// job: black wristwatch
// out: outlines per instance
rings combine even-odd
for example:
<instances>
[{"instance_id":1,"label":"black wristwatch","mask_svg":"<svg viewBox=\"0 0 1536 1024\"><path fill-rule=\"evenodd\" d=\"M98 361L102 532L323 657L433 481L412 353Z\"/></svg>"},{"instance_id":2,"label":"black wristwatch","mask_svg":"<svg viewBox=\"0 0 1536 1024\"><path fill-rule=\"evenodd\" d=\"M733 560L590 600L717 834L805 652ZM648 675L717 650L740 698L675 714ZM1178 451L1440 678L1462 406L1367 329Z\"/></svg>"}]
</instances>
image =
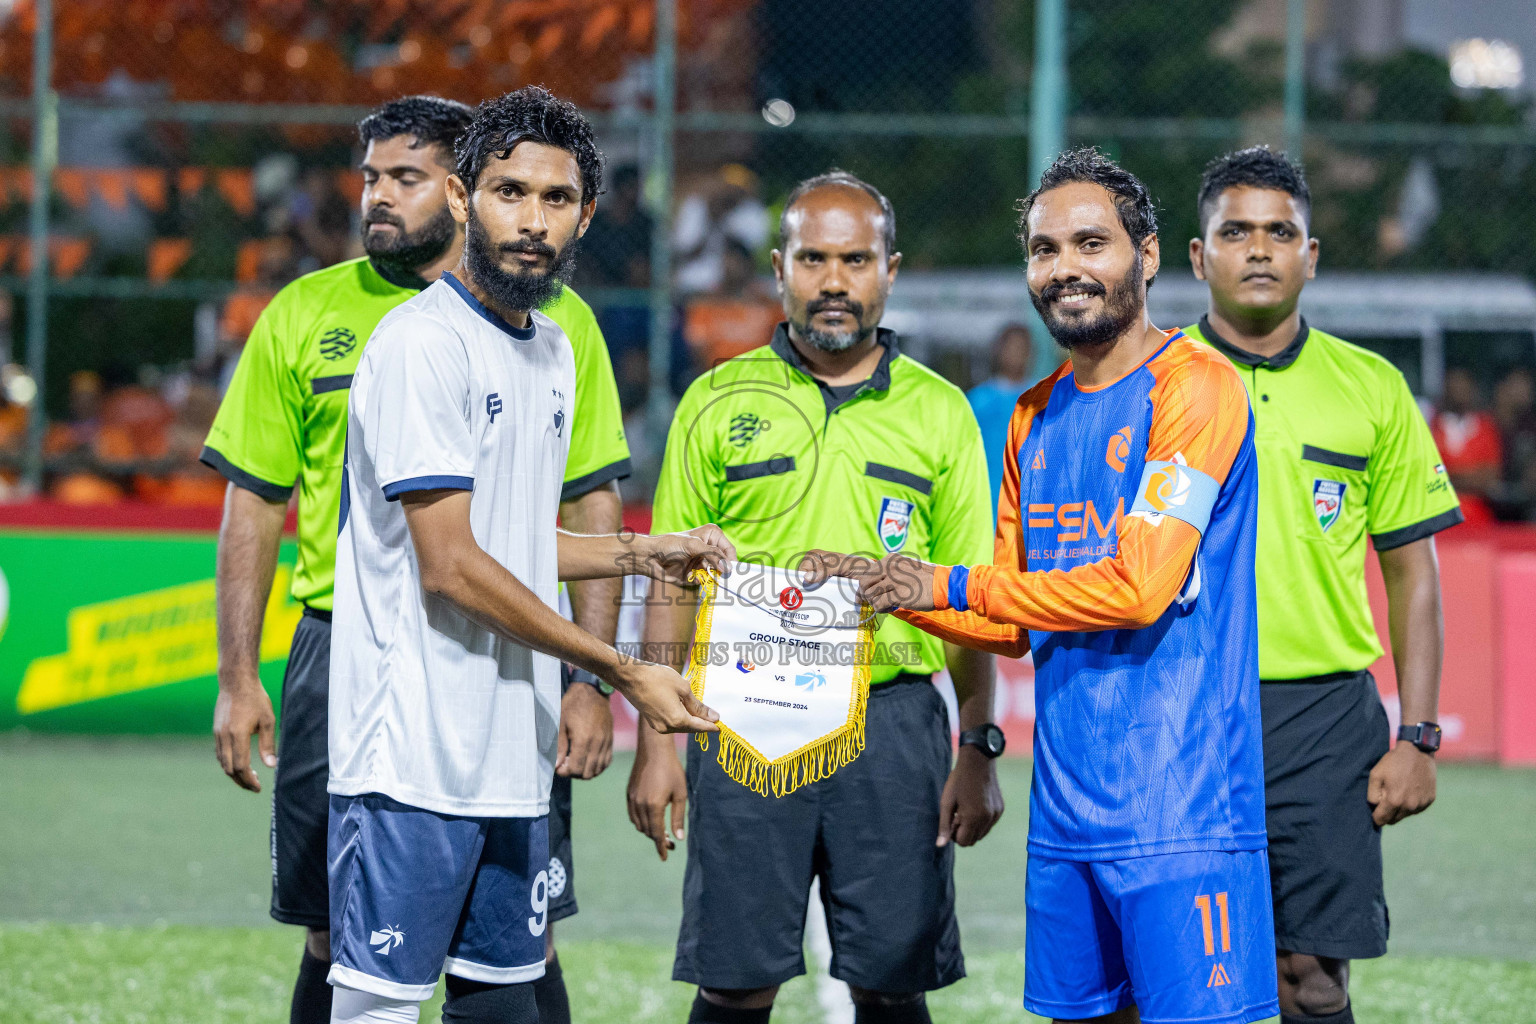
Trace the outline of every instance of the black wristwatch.
<instances>
[{"instance_id":1,"label":"black wristwatch","mask_svg":"<svg viewBox=\"0 0 1536 1024\"><path fill-rule=\"evenodd\" d=\"M1421 751L1432 755L1441 747L1442 733L1441 727L1436 722L1421 722L1414 725L1401 725L1398 731L1397 740L1411 743Z\"/></svg>"},{"instance_id":2,"label":"black wristwatch","mask_svg":"<svg viewBox=\"0 0 1536 1024\"><path fill-rule=\"evenodd\" d=\"M1004 752L1006 743L1005 735L999 726L991 723L986 723L973 729L962 732L959 737L959 744L975 746L987 759L995 759Z\"/></svg>"},{"instance_id":3,"label":"black wristwatch","mask_svg":"<svg viewBox=\"0 0 1536 1024\"><path fill-rule=\"evenodd\" d=\"M578 669L570 669L569 678L572 683L579 683L589 685L597 689L599 693L605 697L610 696L614 692L614 688L589 671Z\"/></svg>"}]
</instances>

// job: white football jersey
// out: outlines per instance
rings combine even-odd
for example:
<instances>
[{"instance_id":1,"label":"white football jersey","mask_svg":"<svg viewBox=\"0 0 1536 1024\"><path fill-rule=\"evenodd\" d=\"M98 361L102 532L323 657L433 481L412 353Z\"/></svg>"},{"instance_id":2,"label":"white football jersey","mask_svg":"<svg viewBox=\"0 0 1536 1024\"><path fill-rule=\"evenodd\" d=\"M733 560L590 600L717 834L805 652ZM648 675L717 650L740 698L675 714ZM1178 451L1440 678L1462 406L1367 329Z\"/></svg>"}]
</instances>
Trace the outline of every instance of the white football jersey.
<instances>
[{"instance_id":1,"label":"white football jersey","mask_svg":"<svg viewBox=\"0 0 1536 1024\"><path fill-rule=\"evenodd\" d=\"M532 817L547 813L560 707L559 662L475 624L447 601L424 594L414 547L398 497L413 490L456 488L471 490L471 527L477 544L552 608L557 602L556 522L568 447L575 374L571 344L556 323L534 311L529 328L516 329L475 299L460 280L448 275L383 317L368 343L351 384L333 620L329 709L330 793L344 795L382 793L404 803L442 813L481 817Z\"/></svg>"}]
</instances>

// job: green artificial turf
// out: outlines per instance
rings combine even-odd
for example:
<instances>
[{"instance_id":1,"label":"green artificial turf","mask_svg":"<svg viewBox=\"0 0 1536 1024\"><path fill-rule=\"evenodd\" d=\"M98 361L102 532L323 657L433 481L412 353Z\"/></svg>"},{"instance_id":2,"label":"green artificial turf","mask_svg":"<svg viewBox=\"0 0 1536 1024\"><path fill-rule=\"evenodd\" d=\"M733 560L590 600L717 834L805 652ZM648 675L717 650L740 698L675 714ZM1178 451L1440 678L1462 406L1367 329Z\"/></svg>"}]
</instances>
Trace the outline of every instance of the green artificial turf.
<instances>
[{"instance_id":1,"label":"green artificial turf","mask_svg":"<svg viewBox=\"0 0 1536 1024\"><path fill-rule=\"evenodd\" d=\"M217 770L210 739L93 740L0 734L0 1019L8 1023L282 1021L301 948L300 932L267 919L269 797L240 792ZM1536 773L1444 764L1438 802L1430 812L1386 831L1388 898L1393 910L1392 955L1356 965L1352 989L1359 1019L1386 1024L1528 1024L1536 1015ZM556 929L576 1021L684 1021L693 990L668 979L680 905L682 850L664 865L626 819L623 790L629 762L622 756L600 780L576 785L577 894L583 912ZM958 909L971 977L930 1000L936 1021L1022 1021L1023 878L1029 762L1003 761L1000 770L1009 810L991 837L957 858ZM812 978L786 984L774 1013L775 1024L822 1021Z\"/></svg>"}]
</instances>

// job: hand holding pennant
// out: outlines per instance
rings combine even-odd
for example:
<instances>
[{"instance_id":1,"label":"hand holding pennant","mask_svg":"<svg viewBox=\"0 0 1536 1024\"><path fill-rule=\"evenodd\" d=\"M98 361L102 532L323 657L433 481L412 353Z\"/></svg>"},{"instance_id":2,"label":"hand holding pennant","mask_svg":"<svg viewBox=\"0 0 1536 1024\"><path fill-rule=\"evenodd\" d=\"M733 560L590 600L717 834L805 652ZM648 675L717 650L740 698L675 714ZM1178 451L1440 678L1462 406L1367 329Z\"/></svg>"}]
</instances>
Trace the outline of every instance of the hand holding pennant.
<instances>
[{"instance_id":1,"label":"hand holding pennant","mask_svg":"<svg viewBox=\"0 0 1536 1024\"><path fill-rule=\"evenodd\" d=\"M702 587L687 675L695 696L720 713L719 763L732 778L761 794L780 796L830 775L862 752L873 643L873 612L859 599L857 583L839 578L812 591L799 570L735 563L727 576L706 569L693 574Z\"/></svg>"}]
</instances>

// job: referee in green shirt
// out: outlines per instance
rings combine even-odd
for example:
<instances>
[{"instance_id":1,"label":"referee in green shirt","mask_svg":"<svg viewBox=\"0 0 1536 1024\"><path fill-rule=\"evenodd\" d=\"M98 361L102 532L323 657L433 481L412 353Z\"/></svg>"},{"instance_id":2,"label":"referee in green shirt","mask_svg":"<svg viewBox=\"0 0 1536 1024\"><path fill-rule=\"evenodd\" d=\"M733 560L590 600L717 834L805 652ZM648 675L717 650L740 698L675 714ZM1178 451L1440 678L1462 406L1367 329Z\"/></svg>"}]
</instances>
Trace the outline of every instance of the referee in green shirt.
<instances>
[{"instance_id":1,"label":"referee in green shirt","mask_svg":"<svg viewBox=\"0 0 1536 1024\"><path fill-rule=\"evenodd\" d=\"M1185 332L1216 347L1233 361L1251 393L1260 476L1257 590L1269 849L1281 1005L1285 1024L1347 1024L1353 1020L1347 989L1349 960L1384 955L1389 926L1382 879L1380 828L1426 809L1435 797L1436 716L1443 643L1440 590L1433 534L1461 522L1459 506L1424 420L1400 372L1381 357L1308 326L1297 308L1304 282L1315 275L1319 242L1309 236L1310 195L1300 167L1262 146L1227 154L1207 167L1197 196L1202 235L1189 244L1195 274L1210 285L1209 312ZM1387 588L1391 640L1404 724L1389 752L1389 723L1368 667L1383 653L1373 626L1363 573L1367 536L1376 550Z\"/></svg>"},{"instance_id":2,"label":"referee in green shirt","mask_svg":"<svg viewBox=\"0 0 1536 1024\"><path fill-rule=\"evenodd\" d=\"M860 1024L928 1021L924 993L963 977L952 877L953 847L981 840L1003 811L992 759L1002 751L1002 734L989 722L994 678L991 656L950 647L893 617L877 632L864 753L830 777L773 800L730 780L711 751L689 744L686 775L671 740L642 727L629 792L631 818L663 856L676 836L691 798L683 918L672 977L700 986L690 1022L766 1022L779 984L803 972L803 930L811 881L819 877L833 951L832 974L850 983ZM745 561L797 568L804 552L819 547L866 553L873 559L900 549L925 559L986 560L992 534L986 465L978 426L960 390L898 351L896 336L877 327L899 264L892 206L874 187L840 171L801 182L786 200L774 262L786 319L767 345L715 366L690 386L673 419L654 505L654 529L667 531L717 521ZM693 593L659 585L647 604L647 656L680 667L693 622ZM948 716L931 676L948 663L958 698L963 743L952 771Z\"/></svg>"},{"instance_id":3,"label":"referee in green shirt","mask_svg":"<svg viewBox=\"0 0 1536 1024\"><path fill-rule=\"evenodd\" d=\"M275 768L272 828L274 919L309 929L291 1008L291 1024L330 1021L327 856L327 735L331 607L350 380L378 320L458 263L464 239L446 204L445 181L454 168L453 142L473 116L469 106L419 95L386 103L358 125L364 147L363 243L368 256L306 275L282 289L258 319L208 437L201 459L229 479L217 561L219 691L214 726L219 763L237 784L256 792L261 786L249 762L253 732L264 763ZM560 510L564 527L579 533L617 533L623 522L616 481L629 473L629 455L607 349L590 307L568 287L543 311L562 327L572 343L576 372L571 444ZM557 778L551 799L549 921L576 913L570 843L571 776L594 778L612 759L612 721L608 700L593 677L574 672L562 702ZM282 525L294 484L298 485L298 557L291 594L306 607L291 648L283 686L281 760L275 743L273 709L258 676L260 633L275 570ZM569 592L576 624L610 644L615 636L620 582L605 580L571 584ZM543 1022L568 1022L570 1014L550 931L547 975L534 985Z\"/></svg>"}]
</instances>

